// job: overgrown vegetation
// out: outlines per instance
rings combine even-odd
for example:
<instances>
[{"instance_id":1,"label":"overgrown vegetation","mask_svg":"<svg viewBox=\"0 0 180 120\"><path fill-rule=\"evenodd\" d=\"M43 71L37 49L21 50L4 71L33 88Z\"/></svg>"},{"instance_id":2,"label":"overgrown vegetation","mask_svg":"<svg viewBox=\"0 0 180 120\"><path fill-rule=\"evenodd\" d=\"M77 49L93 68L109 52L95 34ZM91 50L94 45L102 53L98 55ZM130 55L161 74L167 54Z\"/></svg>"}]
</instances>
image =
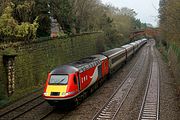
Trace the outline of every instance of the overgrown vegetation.
<instances>
[{"instance_id":1,"label":"overgrown vegetation","mask_svg":"<svg viewBox=\"0 0 180 120\"><path fill-rule=\"evenodd\" d=\"M160 17L160 29L161 33L160 40L161 44L165 46L168 50L170 47L174 50L179 60L180 52L177 52L177 51L180 47L180 23L179 25L180 19L180 1L178 0L161 0L160 3L160 11L159 9Z\"/></svg>"},{"instance_id":2,"label":"overgrown vegetation","mask_svg":"<svg viewBox=\"0 0 180 120\"><path fill-rule=\"evenodd\" d=\"M160 3L160 22L161 36L163 40L165 40L166 43L176 43L180 48L180 23L179 25L180 19L180 1L178 0L161 0Z\"/></svg>"},{"instance_id":3,"label":"overgrown vegetation","mask_svg":"<svg viewBox=\"0 0 180 120\"><path fill-rule=\"evenodd\" d=\"M108 49L119 46L123 44L128 41L129 33L136 29L140 29L146 26L146 24L141 23L139 19L135 19L136 14L134 10L127 8L116 8L110 5L106 5L102 4L99 0L51 0L50 3L51 13L54 18L56 18L61 26L62 30L67 34L75 34L83 32L99 31L103 31L104 35L101 42L105 44L106 49Z\"/></svg>"},{"instance_id":4,"label":"overgrown vegetation","mask_svg":"<svg viewBox=\"0 0 180 120\"><path fill-rule=\"evenodd\" d=\"M27 40L27 41L35 38L37 29L38 27L37 18L34 20L32 24L27 22L23 22L19 23L18 21L13 18L13 10L15 9L15 5L13 3L9 3L11 4L8 4L6 8L3 11L1 16L0 17L0 39L2 40L6 39L4 40L14 40L15 37L17 41L18 40Z\"/></svg>"},{"instance_id":5,"label":"overgrown vegetation","mask_svg":"<svg viewBox=\"0 0 180 120\"><path fill-rule=\"evenodd\" d=\"M169 64L170 65L175 77L177 79L178 87L178 91L180 96L180 79L179 81L180 74L179 76L180 68L180 23L179 25L180 21L180 1L178 0L160 0L160 7L159 11L160 15L160 31L161 35L160 36L159 43L163 45L163 46L167 52L167 56Z\"/></svg>"},{"instance_id":6,"label":"overgrown vegetation","mask_svg":"<svg viewBox=\"0 0 180 120\"><path fill-rule=\"evenodd\" d=\"M0 16L1 26L1 40L7 41L5 40L7 39L11 41L23 40L21 41L31 40L35 38L36 36L39 37L49 36L51 29L51 21L50 16L56 19L60 26L60 31L59 35L73 35L86 32L101 31L105 33L101 41L107 49L114 47L117 45L121 45L127 42L130 32L137 29L145 28L146 24L143 23L139 20L135 18L136 14L134 10L127 8L116 8L110 5L106 5L102 4L100 0L30 0L32 1L24 0L7 0L9 1L0 0L0 8L1 6L0 12L1 18Z\"/></svg>"}]
</instances>

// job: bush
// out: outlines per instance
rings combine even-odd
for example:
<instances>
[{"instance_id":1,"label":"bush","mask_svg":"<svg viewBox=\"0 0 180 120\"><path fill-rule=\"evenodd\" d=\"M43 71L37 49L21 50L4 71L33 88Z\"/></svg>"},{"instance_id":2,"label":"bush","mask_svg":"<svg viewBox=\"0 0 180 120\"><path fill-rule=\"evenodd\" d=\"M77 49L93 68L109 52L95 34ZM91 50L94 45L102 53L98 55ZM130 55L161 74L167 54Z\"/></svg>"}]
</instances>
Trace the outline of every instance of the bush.
<instances>
[{"instance_id":1,"label":"bush","mask_svg":"<svg viewBox=\"0 0 180 120\"><path fill-rule=\"evenodd\" d=\"M12 3L8 5L4 10L2 14L2 16L0 16L0 39L4 41L6 40L13 41L20 41L18 40L24 41L22 40L28 41L35 38L36 36L36 32L39 25L38 26L37 19L39 18L36 18L32 24L28 22L26 22L18 23L12 16L13 11L14 7L14 4Z\"/></svg>"}]
</instances>

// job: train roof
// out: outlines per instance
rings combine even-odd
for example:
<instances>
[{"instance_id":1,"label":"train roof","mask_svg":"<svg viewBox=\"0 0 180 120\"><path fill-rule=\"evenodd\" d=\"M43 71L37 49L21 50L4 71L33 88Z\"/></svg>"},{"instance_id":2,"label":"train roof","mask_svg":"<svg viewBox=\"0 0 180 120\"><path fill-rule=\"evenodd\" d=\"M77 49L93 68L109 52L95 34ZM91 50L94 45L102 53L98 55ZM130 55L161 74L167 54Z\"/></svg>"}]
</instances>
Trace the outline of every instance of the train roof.
<instances>
[{"instance_id":1,"label":"train roof","mask_svg":"<svg viewBox=\"0 0 180 120\"><path fill-rule=\"evenodd\" d=\"M77 61L71 63L69 64L79 69L83 66L87 65L94 62L100 62L100 59L96 57L91 56L89 57L83 58Z\"/></svg>"},{"instance_id":2,"label":"train roof","mask_svg":"<svg viewBox=\"0 0 180 120\"><path fill-rule=\"evenodd\" d=\"M95 54L97 55L93 55L90 57L95 57L101 60L103 60L107 58L107 57L101 54Z\"/></svg>"},{"instance_id":3,"label":"train roof","mask_svg":"<svg viewBox=\"0 0 180 120\"><path fill-rule=\"evenodd\" d=\"M134 46L131 44L127 44L122 46L124 48L130 48Z\"/></svg>"},{"instance_id":4,"label":"train roof","mask_svg":"<svg viewBox=\"0 0 180 120\"><path fill-rule=\"evenodd\" d=\"M146 40L148 39L145 38L141 39L141 41L148 41Z\"/></svg>"},{"instance_id":5,"label":"train roof","mask_svg":"<svg viewBox=\"0 0 180 120\"><path fill-rule=\"evenodd\" d=\"M103 52L101 53L104 55L109 57L114 54L118 53L125 50L124 48L114 48L114 49Z\"/></svg>"},{"instance_id":6,"label":"train roof","mask_svg":"<svg viewBox=\"0 0 180 120\"><path fill-rule=\"evenodd\" d=\"M132 45L138 45L138 42L134 41L136 42L129 43Z\"/></svg>"},{"instance_id":7,"label":"train roof","mask_svg":"<svg viewBox=\"0 0 180 120\"><path fill-rule=\"evenodd\" d=\"M103 58L103 55L95 55L93 56L92 56L85 58L79 60L68 64L66 65L62 65L54 69L51 73L52 74L70 74L80 71L78 72L82 72L90 68L92 68L92 67L97 65L101 63L101 59L103 59L106 57L104 56Z\"/></svg>"},{"instance_id":8,"label":"train roof","mask_svg":"<svg viewBox=\"0 0 180 120\"><path fill-rule=\"evenodd\" d=\"M52 71L51 74L71 74L76 72L79 70L75 67L70 65L62 65L60 66L59 66Z\"/></svg>"}]
</instances>

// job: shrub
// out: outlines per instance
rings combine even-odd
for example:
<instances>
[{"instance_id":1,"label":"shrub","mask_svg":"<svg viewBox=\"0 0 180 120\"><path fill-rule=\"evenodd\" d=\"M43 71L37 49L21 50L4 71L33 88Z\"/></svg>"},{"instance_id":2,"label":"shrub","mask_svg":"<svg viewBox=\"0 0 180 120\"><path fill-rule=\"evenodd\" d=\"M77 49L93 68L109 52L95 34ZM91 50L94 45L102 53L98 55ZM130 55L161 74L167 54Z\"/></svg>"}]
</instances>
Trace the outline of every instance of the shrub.
<instances>
[{"instance_id":1,"label":"shrub","mask_svg":"<svg viewBox=\"0 0 180 120\"><path fill-rule=\"evenodd\" d=\"M32 24L28 22L26 22L18 23L17 20L14 19L12 15L14 7L14 4L12 3L10 3L4 10L2 14L2 16L0 16L0 39L4 41L8 40L9 41L17 41L21 40L22 41L26 41L33 40L36 36L36 32L39 25L37 22L38 18L38 17L34 20Z\"/></svg>"}]
</instances>

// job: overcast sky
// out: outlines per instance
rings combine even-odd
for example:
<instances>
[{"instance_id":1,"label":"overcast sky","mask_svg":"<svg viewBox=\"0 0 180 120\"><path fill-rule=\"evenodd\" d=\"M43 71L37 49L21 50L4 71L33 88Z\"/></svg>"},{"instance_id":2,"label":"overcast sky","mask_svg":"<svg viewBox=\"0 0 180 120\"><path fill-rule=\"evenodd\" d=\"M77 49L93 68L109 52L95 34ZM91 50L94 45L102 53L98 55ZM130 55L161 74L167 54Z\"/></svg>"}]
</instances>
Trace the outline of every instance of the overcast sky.
<instances>
[{"instance_id":1,"label":"overcast sky","mask_svg":"<svg viewBox=\"0 0 180 120\"><path fill-rule=\"evenodd\" d=\"M133 9L134 9L134 10L138 15L135 17L138 18L143 22L146 23L149 23L153 25L153 26L157 26L158 20L158 12L159 4L159 0L100 0L105 4L110 4L116 7L120 7L119 8L123 7L127 7Z\"/></svg>"}]
</instances>

